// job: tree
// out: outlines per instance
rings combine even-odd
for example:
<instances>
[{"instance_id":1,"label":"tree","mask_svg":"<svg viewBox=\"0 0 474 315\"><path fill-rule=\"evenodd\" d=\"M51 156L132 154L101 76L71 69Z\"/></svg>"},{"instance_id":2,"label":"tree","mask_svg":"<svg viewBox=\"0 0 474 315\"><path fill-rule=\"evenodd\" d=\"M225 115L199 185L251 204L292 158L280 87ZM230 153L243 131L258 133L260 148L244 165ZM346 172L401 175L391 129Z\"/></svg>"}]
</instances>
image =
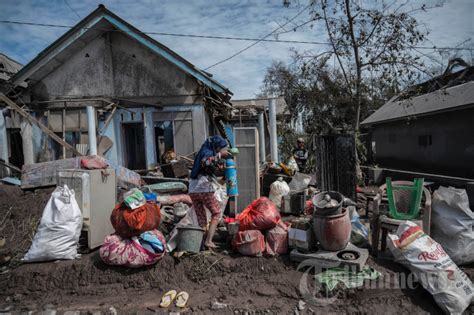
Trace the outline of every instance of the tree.
<instances>
[{"instance_id":1,"label":"tree","mask_svg":"<svg viewBox=\"0 0 474 315\"><path fill-rule=\"evenodd\" d=\"M399 86L402 81L414 82L425 71L422 58L412 50L426 38L427 31L421 29L412 14L418 11L428 9L425 5L415 8L408 8L408 1L401 3L395 0L389 4L383 1L328 0L315 0L310 3L310 14L313 20L321 22L326 32L330 50L324 54L320 54L317 59L331 57L335 58L344 83L342 90L350 100L354 108L353 129L357 134L359 128L363 99L369 99L370 95L363 95L370 91L364 84L364 80L370 79L376 82L382 82L390 86Z\"/></svg>"}]
</instances>

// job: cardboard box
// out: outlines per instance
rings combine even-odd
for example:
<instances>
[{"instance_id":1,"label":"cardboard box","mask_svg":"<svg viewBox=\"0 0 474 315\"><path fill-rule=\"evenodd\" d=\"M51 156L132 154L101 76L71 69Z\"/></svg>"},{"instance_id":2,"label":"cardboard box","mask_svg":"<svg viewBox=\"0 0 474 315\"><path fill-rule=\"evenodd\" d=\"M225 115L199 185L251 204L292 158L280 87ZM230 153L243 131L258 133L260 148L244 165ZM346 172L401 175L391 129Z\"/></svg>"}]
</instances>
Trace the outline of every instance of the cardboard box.
<instances>
[{"instance_id":1,"label":"cardboard box","mask_svg":"<svg viewBox=\"0 0 474 315\"><path fill-rule=\"evenodd\" d=\"M316 247L316 240L311 220L312 219L306 218L293 221L289 230L289 235L288 233L289 241L289 248L295 248L301 251L306 252L310 251Z\"/></svg>"}]
</instances>

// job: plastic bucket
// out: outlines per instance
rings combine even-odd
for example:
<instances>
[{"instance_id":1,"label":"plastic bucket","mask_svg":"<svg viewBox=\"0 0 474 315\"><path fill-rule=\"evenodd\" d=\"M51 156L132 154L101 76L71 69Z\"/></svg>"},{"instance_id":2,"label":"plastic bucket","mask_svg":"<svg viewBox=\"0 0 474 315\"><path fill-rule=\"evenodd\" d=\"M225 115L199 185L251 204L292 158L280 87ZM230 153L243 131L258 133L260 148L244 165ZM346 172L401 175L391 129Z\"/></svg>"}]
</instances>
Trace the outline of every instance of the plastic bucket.
<instances>
[{"instance_id":1,"label":"plastic bucket","mask_svg":"<svg viewBox=\"0 0 474 315\"><path fill-rule=\"evenodd\" d=\"M186 226L184 227L178 227L177 251L182 252L198 253L200 252L204 231L202 228L194 226Z\"/></svg>"}]
</instances>

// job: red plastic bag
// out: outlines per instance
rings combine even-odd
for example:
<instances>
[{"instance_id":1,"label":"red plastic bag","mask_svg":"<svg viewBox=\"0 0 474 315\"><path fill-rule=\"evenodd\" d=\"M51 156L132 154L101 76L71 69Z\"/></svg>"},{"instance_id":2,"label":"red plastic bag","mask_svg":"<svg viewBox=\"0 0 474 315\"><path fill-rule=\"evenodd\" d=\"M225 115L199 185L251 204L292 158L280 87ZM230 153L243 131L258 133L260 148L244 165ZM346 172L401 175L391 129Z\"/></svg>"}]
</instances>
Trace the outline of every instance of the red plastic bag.
<instances>
[{"instance_id":1,"label":"red plastic bag","mask_svg":"<svg viewBox=\"0 0 474 315\"><path fill-rule=\"evenodd\" d=\"M304 212L305 215L313 215L314 210L314 206L312 201L311 200L307 200L305 205Z\"/></svg>"},{"instance_id":2,"label":"red plastic bag","mask_svg":"<svg viewBox=\"0 0 474 315\"><path fill-rule=\"evenodd\" d=\"M248 256L260 256L264 253L265 249L265 240L263 235L260 231L256 230L249 230L245 231L239 231L234 237L232 243L233 248L241 254Z\"/></svg>"},{"instance_id":3,"label":"red plastic bag","mask_svg":"<svg viewBox=\"0 0 474 315\"><path fill-rule=\"evenodd\" d=\"M94 156L90 157L86 157L81 159L81 168L90 170L93 169L106 169L110 166L109 165L105 159L99 156Z\"/></svg>"},{"instance_id":4,"label":"red plastic bag","mask_svg":"<svg viewBox=\"0 0 474 315\"><path fill-rule=\"evenodd\" d=\"M280 221L274 228L266 232L265 236L266 244L266 254L272 256L279 254L284 254L288 252L288 226L284 222Z\"/></svg>"},{"instance_id":5,"label":"red plastic bag","mask_svg":"<svg viewBox=\"0 0 474 315\"><path fill-rule=\"evenodd\" d=\"M277 225L281 218L280 214L275 205L271 200L266 197L262 197L254 201L236 217L239 222L240 220L240 231L251 230L267 230L272 228Z\"/></svg>"},{"instance_id":6,"label":"red plastic bag","mask_svg":"<svg viewBox=\"0 0 474 315\"><path fill-rule=\"evenodd\" d=\"M155 202L147 202L146 204L135 209L131 209L122 203L117 205L112 212L111 217L111 222L117 234L125 238L139 235L144 232L158 228L160 221L160 208Z\"/></svg>"}]
</instances>

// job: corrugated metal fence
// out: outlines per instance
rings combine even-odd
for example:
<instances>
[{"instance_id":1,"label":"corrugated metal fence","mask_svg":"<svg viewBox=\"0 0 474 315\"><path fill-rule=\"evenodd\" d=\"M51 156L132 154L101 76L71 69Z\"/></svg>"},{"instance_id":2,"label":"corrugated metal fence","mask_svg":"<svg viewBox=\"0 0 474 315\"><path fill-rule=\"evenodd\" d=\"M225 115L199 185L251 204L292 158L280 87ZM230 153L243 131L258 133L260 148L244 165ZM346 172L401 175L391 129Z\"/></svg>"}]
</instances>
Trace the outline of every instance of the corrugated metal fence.
<instances>
[{"instance_id":1,"label":"corrugated metal fence","mask_svg":"<svg viewBox=\"0 0 474 315\"><path fill-rule=\"evenodd\" d=\"M355 194L356 178L355 140L353 135L330 135L328 136L316 136L314 140L317 166L317 181L321 190L331 190L340 192L345 196L354 200L356 196Z\"/></svg>"}]
</instances>

